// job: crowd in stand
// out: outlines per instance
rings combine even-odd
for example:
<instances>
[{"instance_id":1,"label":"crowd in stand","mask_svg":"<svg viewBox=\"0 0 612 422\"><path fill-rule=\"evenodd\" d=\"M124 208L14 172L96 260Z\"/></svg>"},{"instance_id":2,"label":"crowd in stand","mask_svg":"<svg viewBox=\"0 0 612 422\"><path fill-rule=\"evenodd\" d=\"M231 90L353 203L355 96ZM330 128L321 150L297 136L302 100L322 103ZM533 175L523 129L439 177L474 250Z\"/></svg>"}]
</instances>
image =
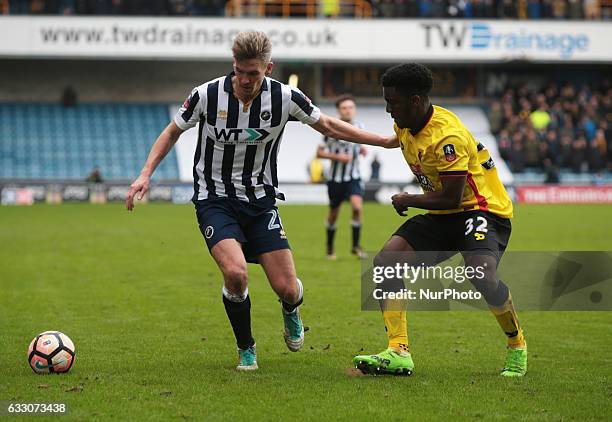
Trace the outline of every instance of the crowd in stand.
<instances>
[{"instance_id":1,"label":"crowd in stand","mask_svg":"<svg viewBox=\"0 0 612 422\"><path fill-rule=\"evenodd\" d=\"M224 16L226 0L9 0L2 12L12 14L75 15L107 15L182 16L188 15L199 16Z\"/></svg>"},{"instance_id":2,"label":"crowd in stand","mask_svg":"<svg viewBox=\"0 0 612 422\"><path fill-rule=\"evenodd\" d=\"M599 0L422 0L370 0L373 17L392 18L467 18L510 19L567 19L610 20L612 10ZM14 14L117 15L187 15L224 16L226 0L0 0L1 12ZM318 0L323 14L325 10L333 10L341 2L345 3L350 0ZM241 0L245 6L252 5L259 0Z\"/></svg>"},{"instance_id":3,"label":"crowd in stand","mask_svg":"<svg viewBox=\"0 0 612 422\"><path fill-rule=\"evenodd\" d=\"M587 19L591 20L610 19L610 11L597 0L459 0L435 0L431 1L409 0L369 0L372 4L373 15L379 17L409 17L432 18L467 18L490 19L572 19L576 20Z\"/></svg>"},{"instance_id":4,"label":"crowd in stand","mask_svg":"<svg viewBox=\"0 0 612 422\"><path fill-rule=\"evenodd\" d=\"M490 109L489 116L492 132L496 134L501 155L507 161L514 172L520 173L527 169L544 170L553 180L559 168L579 173L589 172L597 174L607 170L612 170L612 129L609 123L612 117L612 87L609 81L602 81L598 86L586 84L579 86L569 83L558 86L552 83L540 91L530 89L525 85L506 89L500 101L493 102Z\"/></svg>"}]
</instances>

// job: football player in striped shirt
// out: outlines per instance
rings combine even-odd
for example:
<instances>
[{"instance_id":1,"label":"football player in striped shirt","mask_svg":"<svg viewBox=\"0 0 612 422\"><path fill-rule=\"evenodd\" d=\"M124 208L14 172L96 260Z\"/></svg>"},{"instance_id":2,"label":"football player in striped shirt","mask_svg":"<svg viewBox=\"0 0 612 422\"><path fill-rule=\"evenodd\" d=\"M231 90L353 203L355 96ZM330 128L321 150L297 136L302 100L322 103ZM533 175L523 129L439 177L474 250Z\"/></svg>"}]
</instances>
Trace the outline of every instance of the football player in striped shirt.
<instances>
[{"instance_id":1,"label":"football player in striped shirt","mask_svg":"<svg viewBox=\"0 0 612 422\"><path fill-rule=\"evenodd\" d=\"M335 260L334 241L336 230L336 223L342 202L347 200L351 203L352 215L351 223L352 231L352 242L351 253L362 259L365 255L360 245L360 238L362 218L363 189L360 168L360 156L367 155L367 150L361 145L325 136L322 143L317 150L317 157L331 160L326 176L330 206L326 224L326 250L328 259ZM354 121L356 113L356 104L353 96L348 94L339 97L335 103L340 119L363 129L362 123Z\"/></svg>"},{"instance_id":2,"label":"football player in striped shirt","mask_svg":"<svg viewBox=\"0 0 612 422\"><path fill-rule=\"evenodd\" d=\"M279 188L277 174L277 158L285 125L289 120L299 120L326 136L376 145L384 145L390 138L366 132L336 118L324 115L302 92L269 77L273 68L270 39L263 32L250 31L239 33L234 39L232 50L234 62L232 72L194 88L172 121L162 132L154 144L139 177L132 183L126 199L127 210L133 210L134 198L141 199L149 188L151 175L185 130L198 126L198 140L193 164L194 187L193 201L200 230L210 252L223 276L222 300L238 346L238 370L254 370L258 368L255 341L251 331L250 300L248 292L247 262L261 264L272 288L281 300L285 343L290 351L299 351L304 341L304 330L298 309L303 299L303 285L296 275L293 258L275 201L285 197Z\"/></svg>"},{"instance_id":3,"label":"football player in striped shirt","mask_svg":"<svg viewBox=\"0 0 612 422\"><path fill-rule=\"evenodd\" d=\"M427 214L419 214L409 219L392 235L374 261L374 266L394 266L397 254L401 255L403 261L413 265L420 264L419 251L450 251L425 264L432 265L460 252L463 256L466 266L483 269L481 275L470 280L484 298L507 338L507 357L501 376L518 377L525 375L527 370L527 347L508 286L497 277L497 266L507 246L511 231L512 203L498 176L494 163L485 147L476 140L455 114L430 102L429 93L433 85L432 75L428 68L420 64L413 63L395 66L387 70L382 78L383 91L387 110L394 120L395 138L386 146L390 148L399 147L410 169L422 187L423 194L398 193L391 198L396 212L403 216L409 208L429 210ZM406 302L380 302L388 338L388 348L380 354L354 356L354 364L364 372L411 374L414 366L409 349L406 318ZM404 288L403 279L389 279L386 286L391 292Z\"/></svg>"}]
</instances>

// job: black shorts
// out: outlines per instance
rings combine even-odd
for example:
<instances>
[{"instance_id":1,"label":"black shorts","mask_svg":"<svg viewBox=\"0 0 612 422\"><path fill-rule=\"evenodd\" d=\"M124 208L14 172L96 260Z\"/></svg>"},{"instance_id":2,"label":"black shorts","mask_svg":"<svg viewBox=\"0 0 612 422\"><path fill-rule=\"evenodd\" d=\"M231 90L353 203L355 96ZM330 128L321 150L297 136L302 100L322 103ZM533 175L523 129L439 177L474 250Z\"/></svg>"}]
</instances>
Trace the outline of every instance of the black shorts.
<instances>
[{"instance_id":1,"label":"black shorts","mask_svg":"<svg viewBox=\"0 0 612 422\"><path fill-rule=\"evenodd\" d=\"M403 238L410 244L415 251L437 251L464 252L468 254L484 254L493 255L499 262L507 246L511 233L511 223L510 219L500 217L489 212L477 210L458 213L441 215L437 214L423 214L412 217L401 226L394 234Z\"/></svg>"},{"instance_id":2,"label":"black shorts","mask_svg":"<svg viewBox=\"0 0 612 422\"><path fill-rule=\"evenodd\" d=\"M328 195L330 203L330 208L337 208L344 201L349 199L353 195L363 196L363 187L360 180L356 179L346 182L327 182L328 188Z\"/></svg>"},{"instance_id":3,"label":"black shorts","mask_svg":"<svg viewBox=\"0 0 612 422\"><path fill-rule=\"evenodd\" d=\"M218 242L224 239L235 239L240 242L247 262L258 263L257 256L263 253L277 250L290 248L274 199L270 198L263 198L255 202L249 202L226 198L214 198L194 202L200 230L210 251Z\"/></svg>"}]
</instances>

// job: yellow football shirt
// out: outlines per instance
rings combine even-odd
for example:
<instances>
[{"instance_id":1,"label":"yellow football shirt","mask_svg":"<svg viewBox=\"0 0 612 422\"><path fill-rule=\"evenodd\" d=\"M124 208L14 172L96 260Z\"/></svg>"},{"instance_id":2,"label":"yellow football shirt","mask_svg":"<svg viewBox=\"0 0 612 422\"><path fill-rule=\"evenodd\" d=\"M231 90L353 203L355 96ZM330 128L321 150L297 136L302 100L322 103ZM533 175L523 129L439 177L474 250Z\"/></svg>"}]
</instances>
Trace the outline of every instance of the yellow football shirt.
<instances>
[{"instance_id":1,"label":"yellow football shirt","mask_svg":"<svg viewBox=\"0 0 612 422\"><path fill-rule=\"evenodd\" d=\"M477 210L487 211L505 218L510 218L514 215L512 203L499 177L494 163L485 147L475 139L454 113L435 105L430 108L426 119L422 128L412 129L401 129L394 125L395 130L405 159L424 192L440 191L442 187L441 178L445 177L468 176L463 194L460 208L444 210L429 210L433 214L446 214Z\"/></svg>"}]
</instances>

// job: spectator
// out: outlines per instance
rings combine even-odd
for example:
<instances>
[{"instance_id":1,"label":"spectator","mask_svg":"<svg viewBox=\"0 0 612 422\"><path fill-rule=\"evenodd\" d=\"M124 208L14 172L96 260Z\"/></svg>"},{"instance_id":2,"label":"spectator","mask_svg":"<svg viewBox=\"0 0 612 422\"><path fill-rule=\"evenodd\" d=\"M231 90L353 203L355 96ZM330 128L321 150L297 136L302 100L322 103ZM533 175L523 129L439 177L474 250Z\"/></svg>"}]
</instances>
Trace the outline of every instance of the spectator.
<instances>
[{"instance_id":1,"label":"spectator","mask_svg":"<svg viewBox=\"0 0 612 422\"><path fill-rule=\"evenodd\" d=\"M499 18L511 19L517 17L517 13L515 7L514 1L510 0L502 0L498 2L498 9L497 14Z\"/></svg>"},{"instance_id":2,"label":"spectator","mask_svg":"<svg viewBox=\"0 0 612 422\"><path fill-rule=\"evenodd\" d=\"M191 6L187 8L190 15L205 16L225 16L225 0L191 0Z\"/></svg>"},{"instance_id":3,"label":"spectator","mask_svg":"<svg viewBox=\"0 0 612 422\"><path fill-rule=\"evenodd\" d=\"M568 18L574 20L581 20L584 18L582 1L580 0L569 0L568 3Z\"/></svg>"},{"instance_id":4,"label":"spectator","mask_svg":"<svg viewBox=\"0 0 612 422\"><path fill-rule=\"evenodd\" d=\"M586 151L588 145L584 135L580 134L577 139L572 142L572 170L576 173L580 173L586 170Z\"/></svg>"},{"instance_id":5,"label":"spectator","mask_svg":"<svg viewBox=\"0 0 612 422\"><path fill-rule=\"evenodd\" d=\"M506 161L511 161L512 147L512 142L510 138L506 129L504 129L499 133L498 144L498 148L500 152L500 156Z\"/></svg>"},{"instance_id":6,"label":"spectator","mask_svg":"<svg viewBox=\"0 0 612 422\"><path fill-rule=\"evenodd\" d=\"M541 167L540 152L540 140L536 131L530 128L527 133L524 144L525 150L525 162L526 166L532 168L536 168Z\"/></svg>"},{"instance_id":7,"label":"spectator","mask_svg":"<svg viewBox=\"0 0 612 422\"><path fill-rule=\"evenodd\" d=\"M452 18L468 17L472 17L471 11L468 11L469 15L466 15L466 3L462 1L456 0L450 0L447 5L446 12L447 17ZM471 10L471 3L469 7Z\"/></svg>"},{"instance_id":8,"label":"spectator","mask_svg":"<svg viewBox=\"0 0 612 422\"><path fill-rule=\"evenodd\" d=\"M549 157L554 161L558 160L560 150L557 132L554 130L549 130L546 132L546 136L544 144L546 145L549 152Z\"/></svg>"},{"instance_id":9,"label":"spectator","mask_svg":"<svg viewBox=\"0 0 612 422\"><path fill-rule=\"evenodd\" d=\"M86 179L87 183L92 183L99 184L104 182L104 181L101 174L100 168L96 165L92 170L91 172Z\"/></svg>"},{"instance_id":10,"label":"spectator","mask_svg":"<svg viewBox=\"0 0 612 422\"><path fill-rule=\"evenodd\" d=\"M597 173L605 169L605 159L607 155L607 143L603 129L598 129L594 137L590 142L589 155L589 171Z\"/></svg>"},{"instance_id":11,"label":"spectator","mask_svg":"<svg viewBox=\"0 0 612 422\"><path fill-rule=\"evenodd\" d=\"M547 184L558 184L560 181L559 169L553 162L550 158L546 158L543 162L545 175L546 175L544 183Z\"/></svg>"},{"instance_id":12,"label":"spectator","mask_svg":"<svg viewBox=\"0 0 612 422\"><path fill-rule=\"evenodd\" d=\"M556 19L566 19L567 1L565 0L553 0L552 5L552 10L553 18Z\"/></svg>"},{"instance_id":13,"label":"spectator","mask_svg":"<svg viewBox=\"0 0 612 422\"><path fill-rule=\"evenodd\" d=\"M340 13L340 4L339 0L321 0L321 9L323 16L328 17L326 18L337 17Z\"/></svg>"},{"instance_id":14,"label":"spectator","mask_svg":"<svg viewBox=\"0 0 612 422\"><path fill-rule=\"evenodd\" d=\"M74 107L77 105L78 101L78 97L76 92L72 86L68 84L64 89L61 96L61 102L62 106L67 108L70 107Z\"/></svg>"},{"instance_id":15,"label":"spectator","mask_svg":"<svg viewBox=\"0 0 612 422\"><path fill-rule=\"evenodd\" d=\"M601 14L599 4L599 0L583 0L583 7L585 18L588 20L600 20Z\"/></svg>"},{"instance_id":16,"label":"spectator","mask_svg":"<svg viewBox=\"0 0 612 422\"><path fill-rule=\"evenodd\" d=\"M561 135L560 148L560 163L561 167L570 168L572 161L572 144L573 136L565 134L566 135Z\"/></svg>"},{"instance_id":17,"label":"spectator","mask_svg":"<svg viewBox=\"0 0 612 422\"><path fill-rule=\"evenodd\" d=\"M185 2L185 0L169 0L168 2L168 6L169 14L172 15L179 16L186 15L187 13L187 6Z\"/></svg>"},{"instance_id":18,"label":"spectator","mask_svg":"<svg viewBox=\"0 0 612 422\"><path fill-rule=\"evenodd\" d=\"M580 127L581 130L583 130L587 140L590 141L595 138L596 130L596 126L594 121L588 116L584 116L581 120Z\"/></svg>"},{"instance_id":19,"label":"spectator","mask_svg":"<svg viewBox=\"0 0 612 422\"><path fill-rule=\"evenodd\" d=\"M513 135L512 140L511 161L510 166L513 172L519 173L523 172L525 167L525 156L523 144L523 138L521 132L517 132Z\"/></svg>"},{"instance_id":20,"label":"spectator","mask_svg":"<svg viewBox=\"0 0 612 422\"><path fill-rule=\"evenodd\" d=\"M374 155L371 164L371 169L370 182L379 182L380 180L380 172L381 164L379 160L377 155Z\"/></svg>"},{"instance_id":21,"label":"spectator","mask_svg":"<svg viewBox=\"0 0 612 422\"><path fill-rule=\"evenodd\" d=\"M553 3L552 5L553 0L542 0L541 9L541 15L543 19L551 19L553 16Z\"/></svg>"},{"instance_id":22,"label":"spectator","mask_svg":"<svg viewBox=\"0 0 612 422\"><path fill-rule=\"evenodd\" d=\"M477 19L488 18L493 17L492 11L493 7L493 1L489 0L474 0L466 3L471 6L473 12L471 16Z\"/></svg>"},{"instance_id":23,"label":"spectator","mask_svg":"<svg viewBox=\"0 0 612 422\"><path fill-rule=\"evenodd\" d=\"M489 120L491 127L491 132L494 134L498 134L502 127L503 121L503 114L501 104L499 101L494 101L491 106L489 113Z\"/></svg>"},{"instance_id":24,"label":"spectator","mask_svg":"<svg viewBox=\"0 0 612 422\"><path fill-rule=\"evenodd\" d=\"M546 105L544 104L530 114L531 123L535 129L540 130L546 129L550 122L550 116L546 110Z\"/></svg>"},{"instance_id":25,"label":"spectator","mask_svg":"<svg viewBox=\"0 0 612 422\"><path fill-rule=\"evenodd\" d=\"M540 19L541 17L541 4L539 0L528 0L527 3L527 15L529 19Z\"/></svg>"}]
</instances>

